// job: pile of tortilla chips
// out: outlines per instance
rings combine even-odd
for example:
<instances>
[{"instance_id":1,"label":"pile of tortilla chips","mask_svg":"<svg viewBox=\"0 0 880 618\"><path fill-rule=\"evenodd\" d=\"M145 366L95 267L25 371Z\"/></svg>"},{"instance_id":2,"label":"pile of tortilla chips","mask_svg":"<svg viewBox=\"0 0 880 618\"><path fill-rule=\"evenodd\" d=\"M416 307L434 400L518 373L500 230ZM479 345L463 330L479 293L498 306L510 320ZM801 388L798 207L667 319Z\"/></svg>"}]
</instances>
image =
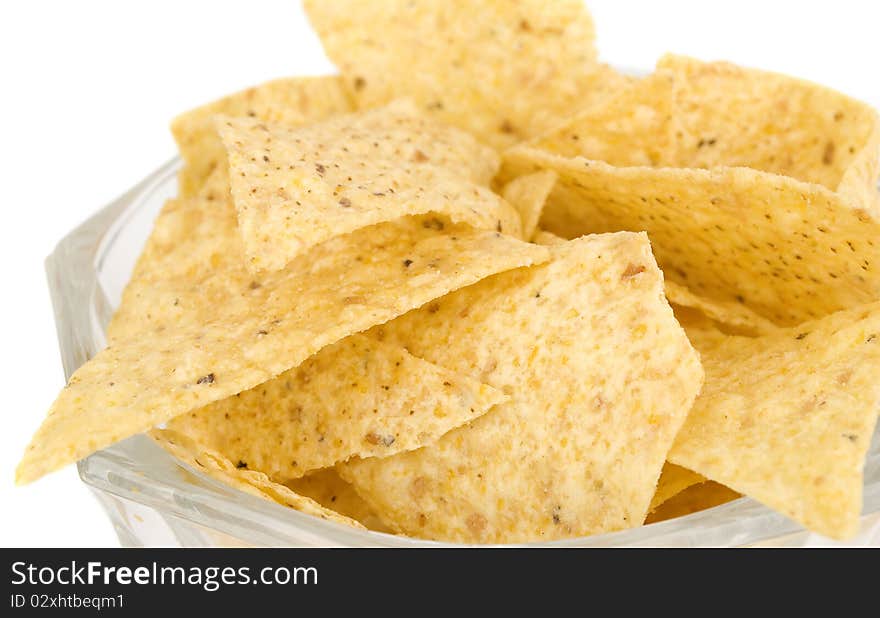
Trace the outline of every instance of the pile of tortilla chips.
<instances>
[{"instance_id":1,"label":"pile of tortilla chips","mask_svg":"<svg viewBox=\"0 0 880 618\"><path fill-rule=\"evenodd\" d=\"M825 88L785 76L668 55L643 79L624 76L597 61L592 20L579 0L305 1L305 8L340 76L277 79L188 112L172 123L184 164L178 194L161 211L108 332L109 345L72 375L25 453L17 479L26 483L136 433L146 432L187 465L247 492L326 520L381 532L459 543L519 543L595 535L679 517L746 495L829 537L846 538L858 530L864 467L880 405L880 121L872 108Z\"/></svg>"}]
</instances>

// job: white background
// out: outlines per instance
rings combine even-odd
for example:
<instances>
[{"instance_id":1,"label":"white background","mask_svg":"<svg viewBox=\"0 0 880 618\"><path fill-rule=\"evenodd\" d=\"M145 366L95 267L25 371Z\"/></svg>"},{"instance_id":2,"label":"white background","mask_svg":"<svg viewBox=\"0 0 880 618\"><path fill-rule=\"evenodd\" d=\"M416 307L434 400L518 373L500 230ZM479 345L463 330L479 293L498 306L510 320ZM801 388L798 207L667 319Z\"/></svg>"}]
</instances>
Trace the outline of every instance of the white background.
<instances>
[{"instance_id":1,"label":"white background","mask_svg":"<svg viewBox=\"0 0 880 618\"><path fill-rule=\"evenodd\" d=\"M13 467L63 381L42 260L66 232L174 154L174 146L166 125L175 114L221 95L272 77L327 72L331 69L295 0L183 1L4 1L0 6L0 211L2 224L0 298L3 340L0 364L0 546L114 546L117 540L105 516L71 467L24 488L13 488ZM834 2L760 1L713 2L690 0L656 2L588 0L599 34L602 59L622 66L650 68L661 53L669 51L782 71L822 82L880 105L879 44L880 2L840 0Z\"/></svg>"}]
</instances>

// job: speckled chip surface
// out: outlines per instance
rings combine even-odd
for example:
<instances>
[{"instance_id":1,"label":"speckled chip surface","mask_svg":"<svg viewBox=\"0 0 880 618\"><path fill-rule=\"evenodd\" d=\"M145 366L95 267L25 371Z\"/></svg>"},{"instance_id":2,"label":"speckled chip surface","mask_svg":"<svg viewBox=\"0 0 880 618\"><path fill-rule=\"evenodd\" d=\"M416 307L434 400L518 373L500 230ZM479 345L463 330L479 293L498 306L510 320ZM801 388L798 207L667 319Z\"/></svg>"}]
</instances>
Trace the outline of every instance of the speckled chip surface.
<instances>
[{"instance_id":1,"label":"speckled chip surface","mask_svg":"<svg viewBox=\"0 0 880 618\"><path fill-rule=\"evenodd\" d=\"M556 539L619 530L643 523L668 449L702 383L702 368L663 295L661 277L644 234L622 233L588 237L552 247L553 259L546 265L511 271L454 293L373 331L372 335L407 346L411 352L454 370L473 375L508 394L511 400L423 449L382 459L365 459L340 466L340 472L397 532L425 538L468 543L504 543Z\"/></svg>"},{"instance_id":2,"label":"speckled chip surface","mask_svg":"<svg viewBox=\"0 0 880 618\"><path fill-rule=\"evenodd\" d=\"M563 237L623 230L648 231L657 260L667 278L714 302L742 304L777 325L791 325L880 298L880 223L868 214L841 201L841 196L822 186L746 168L727 167L714 169L623 167L581 157L565 157L525 147L509 155L528 170L551 169L560 176L544 209L540 226Z\"/></svg>"},{"instance_id":3,"label":"speckled chip surface","mask_svg":"<svg viewBox=\"0 0 880 618\"><path fill-rule=\"evenodd\" d=\"M764 503L809 528L833 538L845 538L855 532L861 507L863 465L877 419L880 389L876 371L880 360L880 303L844 311L760 338L730 337L702 354L707 380L669 455L670 460Z\"/></svg>"},{"instance_id":4,"label":"speckled chip surface","mask_svg":"<svg viewBox=\"0 0 880 618\"><path fill-rule=\"evenodd\" d=\"M336 63L360 106L372 107L401 96L411 96L424 109L444 121L467 130L493 146L503 147L540 133L608 89L626 80L596 60L593 21L580 0L526 0L521 2L465 0L379 1L352 0L336 1L309 0L304 3L309 17L329 57Z\"/></svg>"},{"instance_id":5,"label":"speckled chip surface","mask_svg":"<svg viewBox=\"0 0 880 618\"><path fill-rule=\"evenodd\" d=\"M119 337L73 374L30 444L16 474L21 482L29 481L117 441L198 408L256 386L297 365L328 344L392 318L448 292L503 270L546 259L546 249L494 233L446 225L438 231L432 219L406 218L332 239L286 267L256 281L240 258L234 267L203 272L203 279L193 279L185 266L178 277L149 269L135 285L135 310L127 315L139 326L125 338ZM216 249L209 244L190 246L193 251ZM151 320L154 306L159 320Z\"/></svg>"},{"instance_id":6,"label":"speckled chip surface","mask_svg":"<svg viewBox=\"0 0 880 618\"><path fill-rule=\"evenodd\" d=\"M657 64L658 71L673 75L676 119L681 131L678 166L708 168L723 166L746 167L820 185L845 195L848 202L878 215L876 185L880 162L880 118L870 106L826 87L784 75L737 66L726 62L705 62L681 56L665 55Z\"/></svg>"},{"instance_id":7,"label":"speckled chip surface","mask_svg":"<svg viewBox=\"0 0 880 618\"><path fill-rule=\"evenodd\" d=\"M838 540L855 537L864 492L870 510L877 487L876 453L868 453L880 404L880 117L872 107L823 86L762 70L666 54L651 73L625 75L600 62L592 20L582 0L304 0L304 10L338 75L280 78L226 96L179 115L171 125L182 159L177 194L162 207L106 332L106 347L72 373L26 450L15 477L24 484L137 433L147 433L183 463L175 468L155 448L139 470L180 473L174 499L211 497L262 526L267 511L308 532L306 543L327 541L311 516L363 529L352 539L378 545L431 541L472 544L667 542L670 529L687 542L742 544L760 540L742 530L788 535L784 516L757 516L760 526L729 519L758 510L736 504L631 535L579 540L685 516L747 495L812 531ZM116 217L104 240L114 248L96 266L100 272L141 232L142 217L169 194L165 167L120 200L65 241L94 239L94 222ZM76 283L98 318L106 316L100 289L83 288ZM297 515L249 499L235 489L299 510ZM688 525L709 527L691 536Z\"/></svg>"},{"instance_id":8,"label":"speckled chip surface","mask_svg":"<svg viewBox=\"0 0 880 618\"><path fill-rule=\"evenodd\" d=\"M273 80L232 94L184 113L173 120L171 129L185 165L180 174L179 187L181 197L192 197L196 195L210 174L216 169L225 165L225 153L214 125L214 117L219 114L228 116L252 118L285 126L299 126L331 116L352 111L352 104L340 76L322 76L318 77L288 78Z\"/></svg>"},{"instance_id":9,"label":"speckled chip surface","mask_svg":"<svg viewBox=\"0 0 880 618\"><path fill-rule=\"evenodd\" d=\"M498 155L464 132L424 118L411 105L403 102L294 129L245 118L219 118L217 126L227 152L231 195L238 214L238 222L249 267L255 271L280 269L295 257L327 239L370 225L432 211L456 222L517 236L521 233L518 213L486 186L498 165Z\"/></svg>"},{"instance_id":10,"label":"speckled chip surface","mask_svg":"<svg viewBox=\"0 0 880 618\"><path fill-rule=\"evenodd\" d=\"M607 101L591 106L553 130L505 153L504 178L552 169L560 176L543 210L540 228L564 237L623 230L647 231L666 278L720 308L741 306L772 323L786 327L880 298L880 259L877 178L880 161L880 119L872 108L832 90L792 78L723 63L707 63L668 55L659 62L655 73L620 90ZM742 321L744 313L727 311L732 318ZM766 324L753 323L752 328L766 331Z\"/></svg>"},{"instance_id":11,"label":"speckled chip surface","mask_svg":"<svg viewBox=\"0 0 880 618\"><path fill-rule=\"evenodd\" d=\"M400 346L375 340L362 335L352 335L322 350L298 366L263 384L172 420L168 428L192 437L209 448L280 480L294 479L316 469L329 467L353 457L383 457L429 445L448 431L478 417L508 398L503 393L466 375L460 375L413 356Z\"/></svg>"}]
</instances>

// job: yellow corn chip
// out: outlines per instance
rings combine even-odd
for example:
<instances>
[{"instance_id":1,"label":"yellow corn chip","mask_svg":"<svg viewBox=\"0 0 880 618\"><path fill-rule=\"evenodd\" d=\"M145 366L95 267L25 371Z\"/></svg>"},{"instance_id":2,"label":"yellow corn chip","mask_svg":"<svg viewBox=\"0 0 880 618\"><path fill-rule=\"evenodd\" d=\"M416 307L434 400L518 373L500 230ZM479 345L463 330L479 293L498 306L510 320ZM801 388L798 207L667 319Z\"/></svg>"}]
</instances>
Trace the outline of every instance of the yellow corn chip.
<instances>
[{"instance_id":1,"label":"yellow corn chip","mask_svg":"<svg viewBox=\"0 0 880 618\"><path fill-rule=\"evenodd\" d=\"M422 107L448 123L464 128L497 148L539 134L591 100L626 81L606 66L597 64L592 21L581 0L526 0L521 2L464 0L393 0L376 3L365 0L305 0L306 11L329 56L341 70L361 107L381 105L399 96L412 96Z\"/></svg>"},{"instance_id":2,"label":"yellow corn chip","mask_svg":"<svg viewBox=\"0 0 880 618\"><path fill-rule=\"evenodd\" d=\"M691 349L662 294L662 279L644 234L625 233L584 238L551 248L554 258L548 265L512 271L451 294L374 331L375 335L405 346L415 354L459 372L472 375L512 396L510 401L423 449L380 459L353 460L338 469L394 530L425 538L464 542L514 542L594 534L639 525L644 519L668 449L700 386L702 373L696 353Z\"/></svg>"},{"instance_id":3,"label":"yellow corn chip","mask_svg":"<svg viewBox=\"0 0 880 618\"><path fill-rule=\"evenodd\" d=\"M392 532L381 520L372 508L359 496L351 485L342 479L333 468L314 471L300 478L287 482L286 485L296 493L312 499L322 506L357 521L370 530L387 533Z\"/></svg>"},{"instance_id":4,"label":"yellow corn chip","mask_svg":"<svg viewBox=\"0 0 880 618\"><path fill-rule=\"evenodd\" d=\"M739 493L721 484L710 481L699 483L685 489L660 505L646 517L645 524L655 523L687 515L723 504L741 497Z\"/></svg>"},{"instance_id":5,"label":"yellow corn chip","mask_svg":"<svg viewBox=\"0 0 880 618\"><path fill-rule=\"evenodd\" d=\"M596 160L562 157L531 148L516 148L509 152L510 163L524 173L542 169L555 170L560 176L544 209L540 226L561 236L574 237L582 234L623 230L647 230L666 278L715 303L739 303L777 324L790 325L880 298L880 233L880 223L843 202L841 196L821 186L744 168L692 169L634 167L618 168Z\"/></svg>"},{"instance_id":6,"label":"yellow corn chip","mask_svg":"<svg viewBox=\"0 0 880 618\"><path fill-rule=\"evenodd\" d=\"M242 267L244 258L240 238L236 230L235 212L228 200L214 196L209 188L223 173L215 171L204 188L207 198L169 200L163 207L154 224L153 230L135 266L132 276L123 293L122 300L108 327L108 341L134 337L148 328L173 327L181 316L187 316L192 322L209 321L215 313L215 305L223 303L229 294L237 294L242 280L247 275ZM254 286L261 285L259 278L249 277ZM156 302L160 296L170 297L170 302Z\"/></svg>"},{"instance_id":7,"label":"yellow corn chip","mask_svg":"<svg viewBox=\"0 0 880 618\"><path fill-rule=\"evenodd\" d=\"M710 300L694 293L685 286L672 281L666 281L664 285L666 297L671 304L694 308L700 311L713 320L739 331L735 334L744 334L755 335L777 331L778 327L770 321L754 312L746 306L738 302Z\"/></svg>"},{"instance_id":8,"label":"yellow corn chip","mask_svg":"<svg viewBox=\"0 0 880 618\"><path fill-rule=\"evenodd\" d=\"M233 94L180 115L172 123L171 128L185 165L180 174L179 196L191 197L196 195L206 178L225 162L225 153L214 126L213 117L218 114L253 118L286 126L299 126L337 114L349 112L352 108L341 78L337 76L288 78L271 81Z\"/></svg>"},{"instance_id":9,"label":"yellow corn chip","mask_svg":"<svg viewBox=\"0 0 880 618\"><path fill-rule=\"evenodd\" d=\"M544 210L541 227L566 237L625 229L648 231L668 280L688 287L725 320L759 333L768 327L735 308L738 304L777 324L791 325L880 297L874 240L880 225L873 217L880 142L880 123L874 110L839 93L794 79L719 63L705 63L669 56L660 62L656 74L622 89L604 105L595 105L559 128L509 152L503 177L545 168L557 171L561 176Z\"/></svg>"},{"instance_id":10,"label":"yellow corn chip","mask_svg":"<svg viewBox=\"0 0 880 618\"><path fill-rule=\"evenodd\" d=\"M692 486L706 481L705 477L686 468L667 462L664 465L653 497L650 504L649 511L653 512L661 505L675 496Z\"/></svg>"},{"instance_id":11,"label":"yellow corn chip","mask_svg":"<svg viewBox=\"0 0 880 618\"><path fill-rule=\"evenodd\" d=\"M18 482L25 483L133 434L260 384L295 366L325 346L497 272L546 260L547 249L492 232L482 232L428 218L406 218L332 239L291 263L288 267L256 280L242 265L244 261L218 256L223 268L190 269L196 255L192 255L175 267L173 256L188 251L213 261L222 239L215 244L201 236L172 248L161 246L159 261L170 270L145 270L122 300L126 319L138 324L126 337L116 336L110 345L74 373L31 442L17 471ZM203 223L218 208L215 202L199 201L189 204Z\"/></svg>"},{"instance_id":12,"label":"yellow corn chip","mask_svg":"<svg viewBox=\"0 0 880 618\"><path fill-rule=\"evenodd\" d=\"M325 348L300 365L255 388L178 417L169 423L169 428L186 435L236 461L242 461L278 480L297 478L314 469L329 467L353 457L384 457L430 444L448 431L483 414L507 398L495 389L412 356L401 347L372 340L362 335L354 335Z\"/></svg>"},{"instance_id":13,"label":"yellow corn chip","mask_svg":"<svg viewBox=\"0 0 880 618\"><path fill-rule=\"evenodd\" d=\"M606 98L596 102L562 124L529 142L527 146L566 157L583 157L608 163L617 166L674 166L679 159L678 150L682 138L680 124L675 116L673 75L667 71L659 71L651 76L631 82Z\"/></svg>"},{"instance_id":14,"label":"yellow corn chip","mask_svg":"<svg viewBox=\"0 0 880 618\"><path fill-rule=\"evenodd\" d=\"M787 76L737 66L723 62L708 63L668 54L658 62L658 69L675 75L676 115L685 137L681 145L679 166L688 167L742 166L791 177L805 182L820 184L833 191L840 190L848 194L849 202L866 208L877 200L876 184L880 162L880 119L871 107L828 88Z\"/></svg>"},{"instance_id":15,"label":"yellow corn chip","mask_svg":"<svg viewBox=\"0 0 880 618\"><path fill-rule=\"evenodd\" d=\"M319 518L358 528L365 528L361 523L330 508L326 508L313 499L300 494L285 486L272 481L263 473L238 466L220 454L207 448L186 436L167 430L154 430L149 433L156 442L174 456L196 470L248 494L263 498Z\"/></svg>"},{"instance_id":16,"label":"yellow corn chip","mask_svg":"<svg viewBox=\"0 0 880 618\"><path fill-rule=\"evenodd\" d=\"M764 503L815 531L839 539L855 533L861 508L862 468L877 417L880 389L880 302L830 315L823 319L759 338L732 337L702 354L706 372L705 385L667 458Z\"/></svg>"},{"instance_id":17,"label":"yellow corn chip","mask_svg":"<svg viewBox=\"0 0 880 618\"><path fill-rule=\"evenodd\" d=\"M516 211L487 188L476 183L491 178L498 165L497 155L464 132L419 117L411 106L401 104L345 116L293 130L247 118L218 120L218 129L228 154L231 191L249 264L253 270L276 270L309 248L328 239L373 224L431 211L445 215L456 222L519 236L521 228Z\"/></svg>"},{"instance_id":18,"label":"yellow corn chip","mask_svg":"<svg viewBox=\"0 0 880 618\"><path fill-rule=\"evenodd\" d=\"M546 172L539 172L517 178L506 184L502 191L503 198L513 206L519 213L522 224L522 239L531 239L536 230L544 204L556 180L556 174L550 170Z\"/></svg>"}]
</instances>

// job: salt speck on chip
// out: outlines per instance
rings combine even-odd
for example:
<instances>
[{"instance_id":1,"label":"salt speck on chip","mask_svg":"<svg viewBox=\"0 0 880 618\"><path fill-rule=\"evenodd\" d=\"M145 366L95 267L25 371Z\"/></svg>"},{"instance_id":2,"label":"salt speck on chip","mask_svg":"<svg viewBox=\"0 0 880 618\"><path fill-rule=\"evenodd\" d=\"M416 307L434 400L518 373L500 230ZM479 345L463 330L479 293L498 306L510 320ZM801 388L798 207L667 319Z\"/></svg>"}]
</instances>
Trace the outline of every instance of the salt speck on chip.
<instances>
[{"instance_id":1,"label":"salt speck on chip","mask_svg":"<svg viewBox=\"0 0 880 618\"><path fill-rule=\"evenodd\" d=\"M247 118L218 118L217 127L227 151L230 188L249 266L254 271L278 269L317 244L364 227L404 216L436 212L454 221L519 237L521 230L518 213L487 186L498 165L498 156L466 133L422 117L412 105L402 102L385 107L343 116L293 129Z\"/></svg>"}]
</instances>

